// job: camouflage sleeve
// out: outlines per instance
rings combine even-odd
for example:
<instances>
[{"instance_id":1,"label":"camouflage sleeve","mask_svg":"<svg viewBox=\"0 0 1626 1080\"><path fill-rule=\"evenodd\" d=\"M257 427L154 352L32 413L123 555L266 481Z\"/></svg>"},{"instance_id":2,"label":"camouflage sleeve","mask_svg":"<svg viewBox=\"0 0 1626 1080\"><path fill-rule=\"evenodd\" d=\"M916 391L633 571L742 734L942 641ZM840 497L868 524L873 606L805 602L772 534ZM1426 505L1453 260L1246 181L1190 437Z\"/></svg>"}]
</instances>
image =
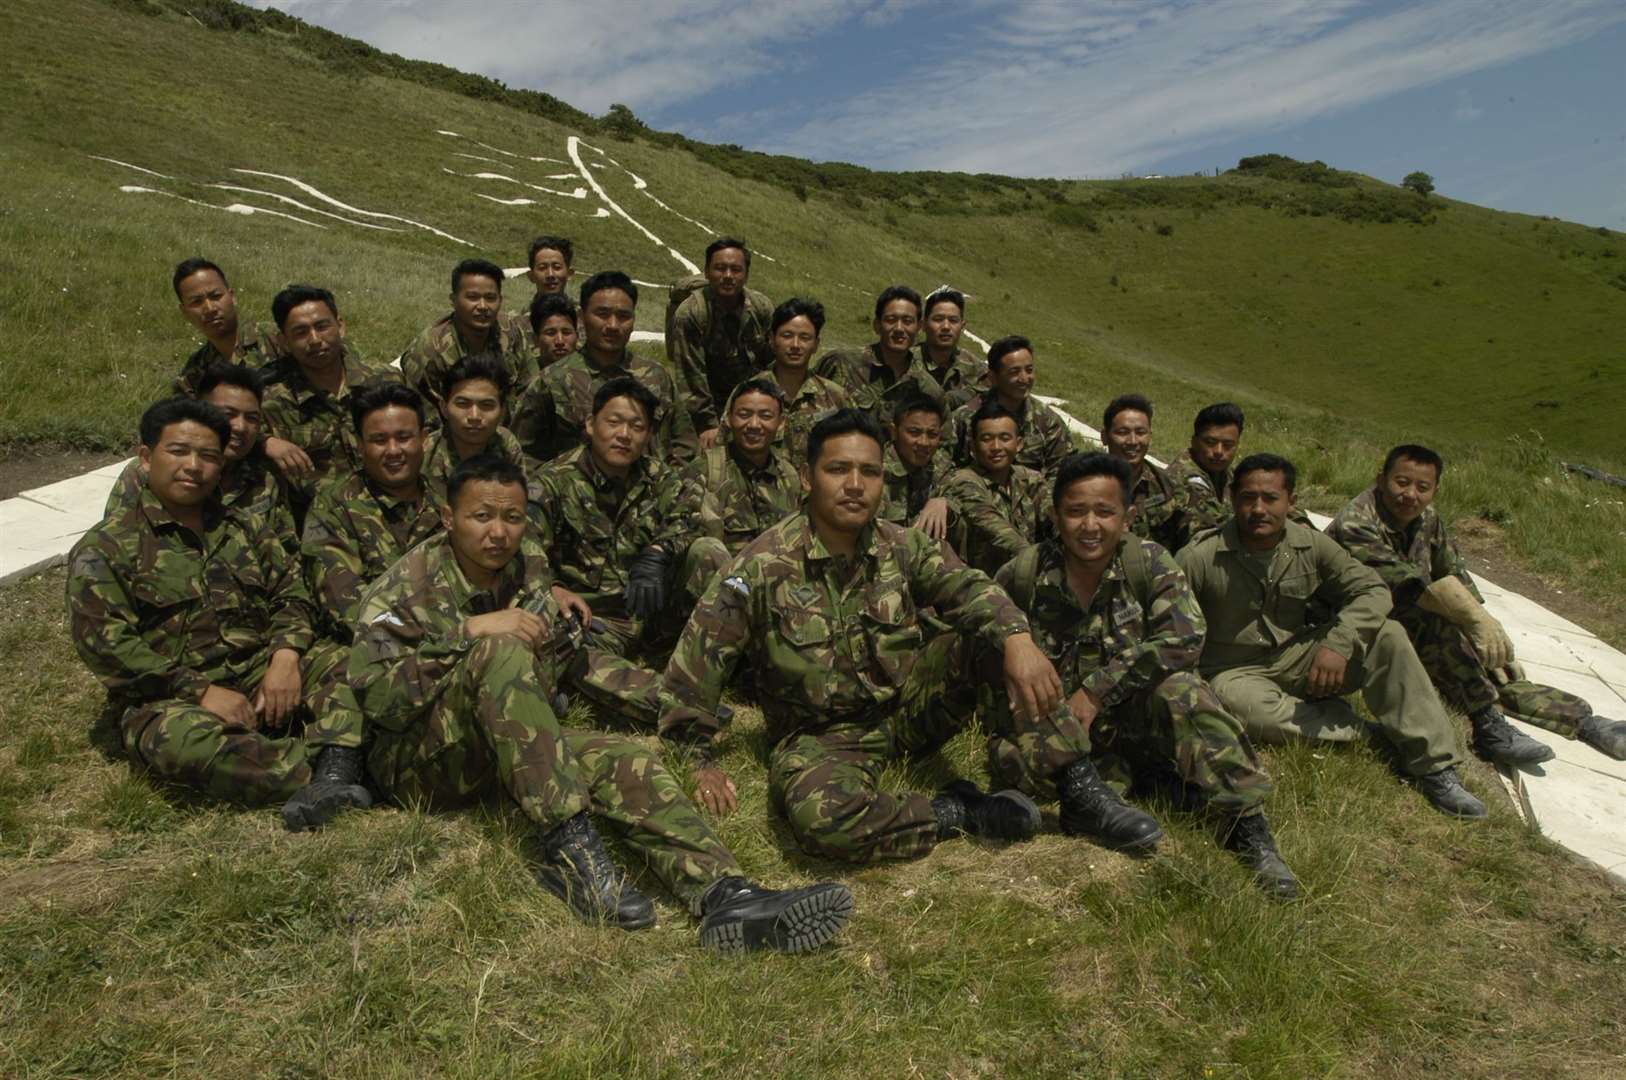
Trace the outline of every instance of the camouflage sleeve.
<instances>
[{"instance_id":1,"label":"camouflage sleeve","mask_svg":"<svg viewBox=\"0 0 1626 1080\"><path fill-rule=\"evenodd\" d=\"M248 539L264 571L267 602L271 611L267 640L268 653L287 648L303 654L315 643L318 610L304 581L300 561L289 557L268 521Z\"/></svg>"},{"instance_id":2,"label":"camouflage sleeve","mask_svg":"<svg viewBox=\"0 0 1626 1080\"><path fill-rule=\"evenodd\" d=\"M667 398L672 404L669 417L664 425L667 431L667 446L666 463L675 466L694 460L699 454L698 436L695 425L680 393L676 381L668 370L662 367L661 372L667 384Z\"/></svg>"},{"instance_id":3,"label":"camouflage sleeve","mask_svg":"<svg viewBox=\"0 0 1626 1080\"><path fill-rule=\"evenodd\" d=\"M752 636L756 597L764 593L765 587L748 560L736 563L733 572L715 579L693 611L667 665L659 695L661 714L658 730L663 741L708 747L724 725L716 711L724 687L731 679Z\"/></svg>"},{"instance_id":4,"label":"camouflage sleeve","mask_svg":"<svg viewBox=\"0 0 1626 1080\"><path fill-rule=\"evenodd\" d=\"M987 551L989 556L986 563L978 556L979 565L1003 565L1034 541L1033 537L1024 536L997 501L973 479L956 472L935 495L940 494L948 500L957 530L965 536L964 544L956 545L956 550L963 555L971 551Z\"/></svg>"},{"instance_id":5,"label":"camouflage sleeve","mask_svg":"<svg viewBox=\"0 0 1626 1080\"><path fill-rule=\"evenodd\" d=\"M509 428L519 441L525 453L544 463L555 455L553 432L556 420L555 404L551 388L545 378L538 375L518 398Z\"/></svg>"},{"instance_id":6,"label":"camouflage sleeve","mask_svg":"<svg viewBox=\"0 0 1626 1080\"><path fill-rule=\"evenodd\" d=\"M1155 685L1172 672L1195 669L1201 654L1206 626L1194 592L1173 557L1160 546L1130 538L1127 543L1144 543L1148 561L1148 593L1142 600L1146 628L1142 638L1106 660L1104 664L1084 680L1083 687L1105 707L1114 707L1139 691Z\"/></svg>"},{"instance_id":7,"label":"camouflage sleeve","mask_svg":"<svg viewBox=\"0 0 1626 1080\"><path fill-rule=\"evenodd\" d=\"M1209 479L1198 471L1187 471L1184 476L1176 478L1185 488L1189 536L1200 532L1221 526L1227 518L1227 508L1220 502Z\"/></svg>"},{"instance_id":8,"label":"camouflage sleeve","mask_svg":"<svg viewBox=\"0 0 1626 1080\"><path fill-rule=\"evenodd\" d=\"M1433 560L1432 573L1435 581L1447 575L1456 576L1482 604L1484 599L1473 579L1466 561L1461 555L1454 540L1447 531L1443 520L1436 515L1434 522L1436 537L1432 546Z\"/></svg>"},{"instance_id":9,"label":"camouflage sleeve","mask_svg":"<svg viewBox=\"0 0 1626 1080\"><path fill-rule=\"evenodd\" d=\"M1054 477L1062 461L1077 448L1072 432L1057 413L1052 412L1051 417L1054 422L1045 434L1042 472L1048 477Z\"/></svg>"},{"instance_id":10,"label":"camouflage sleeve","mask_svg":"<svg viewBox=\"0 0 1626 1080\"><path fill-rule=\"evenodd\" d=\"M988 575L968 567L946 546L929 538L922 530L903 530L901 543L905 548L910 592L918 607L935 607L942 618L962 634L979 636L996 647L1002 647L1006 639L1015 634L1031 632L1027 618L1006 594Z\"/></svg>"},{"instance_id":11,"label":"camouflage sleeve","mask_svg":"<svg viewBox=\"0 0 1626 1080\"><path fill-rule=\"evenodd\" d=\"M432 625L428 609L404 594L405 582L387 575L363 594L347 671L348 682L367 721L392 730L402 730L435 699L475 642L465 633L463 619L447 625Z\"/></svg>"},{"instance_id":12,"label":"camouflage sleeve","mask_svg":"<svg viewBox=\"0 0 1626 1080\"><path fill-rule=\"evenodd\" d=\"M1411 607L1434 580L1431 568L1405 559L1389 543L1377 523L1368 520L1340 518L1330 524L1327 531L1355 560L1376 572L1390 592L1393 605L1398 608Z\"/></svg>"},{"instance_id":13,"label":"camouflage sleeve","mask_svg":"<svg viewBox=\"0 0 1626 1080\"><path fill-rule=\"evenodd\" d=\"M342 511L325 494L313 506L307 516L300 552L309 591L322 612L326 628L345 641L357 618L365 568L355 537L344 524Z\"/></svg>"},{"instance_id":14,"label":"camouflage sleeve","mask_svg":"<svg viewBox=\"0 0 1626 1080\"><path fill-rule=\"evenodd\" d=\"M514 312L508 320L507 332L504 346L511 356L514 370L514 382L509 393L520 396L539 376L540 362L533 339L528 332L529 324L524 316Z\"/></svg>"},{"instance_id":15,"label":"camouflage sleeve","mask_svg":"<svg viewBox=\"0 0 1626 1080\"><path fill-rule=\"evenodd\" d=\"M690 300L685 300L675 315L672 332L667 338L667 354L672 368L677 374L680 408L686 411L695 430L702 432L719 426L718 405L712 401L707 372L707 360L705 348L705 334Z\"/></svg>"},{"instance_id":16,"label":"camouflage sleeve","mask_svg":"<svg viewBox=\"0 0 1626 1080\"><path fill-rule=\"evenodd\" d=\"M428 339L429 331L425 330L416 335L400 354L400 370L404 383L418 391L424 400L426 410L432 411L439 398L438 388L432 388L431 365L438 358Z\"/></svg>"},{"instance_id":17,"label":"camouflage sleeve","mask_svg":"<svg viewBox=\"0 0 1626 1080\"><path fill-rule=\"evenodd\" d=\"M1330 594L1337 608L1336 617L1323 636L1322 644L1348 659L1356 658L1381 627L1393 606L1389 590L1376 571L1358 561L1334 540L1322 533L1310 529L1313 541L1312 553L1316 563L1317 578L1322 582L1318 594Z\"/></svg>"},{"instance_id":18,"label":"camouflage sleeve","mask_svg":"<svg viewBox=\"0 0 1626 1080\"><path fill-rule=\"evenodd\" d=\"M721 514L714 493L709 490L707 483L706 454L702 454L682 468L679 483L678 512L687 521L690 536L709 536L720 540L724 539Z\"/></svg>"},{"instance_id":19,"label":"camouflage sleeve","mask_svg":"<svg viewBox=\"0 0 1626 1080\"><path fill-rule=\"evenodd\" d=\"M682 500L683 489L682 472L677 468L664 469L653 494L653 498L648 512L653 518L653 533L650 544L662 548L676 557L684 551L696 534L697 519L687 512ZM701 464L697 461L693 465Z\"/></svg>"}]
</instances>

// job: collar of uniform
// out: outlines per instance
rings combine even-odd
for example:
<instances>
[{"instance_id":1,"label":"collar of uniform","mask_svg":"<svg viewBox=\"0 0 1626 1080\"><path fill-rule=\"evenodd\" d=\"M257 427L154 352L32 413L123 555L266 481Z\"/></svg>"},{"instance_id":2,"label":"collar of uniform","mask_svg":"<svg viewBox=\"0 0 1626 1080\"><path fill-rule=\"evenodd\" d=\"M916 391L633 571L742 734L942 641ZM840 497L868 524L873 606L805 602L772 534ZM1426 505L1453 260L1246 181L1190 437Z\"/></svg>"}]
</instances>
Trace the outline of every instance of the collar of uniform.
<instances>
[{"instance_id":1,"label":"collar of uniform","mask_svg":"<svg viewBox=\"0 0 1626 1080\"><path fill-rule=\"evenodd\" d=\"M277 361L278 374L274 381L281 383L296 400L302 402L317 395L328 396L326 392L316 387L307 377L304 370L293 357L289 356ZM344 375L344 383L339 395L335 395L335 400L345 400L356 385L363 381L367 374L347 348L341 343L340 365Z\"/></svg>"},{"instance_id":2,"label":"collar of uniform","mask_svg":"<svg viewBox=\"0 0 1626 1080\"><path fill-rule=\"evenodd\" d=\"M420 473L420 496L412 500L392 495L381 488L363 471L354 475L360 476L363 489L371 496L387 515L399 513L403 507L409 508L414 512L427 506L427 501L423 498L422 477Z\"/></svg>"},{"instance_id":3,"label":"collar of uniform","mask_svg":"<svg viewBox=\"0 0 1626 1080\"><path fill-rule=\"evenodd\" d=\"M601 366L592 358L583 344L576 354L581 360L585 368L594 379L606 379L622 375L632 375L632 356L629 350L623 349L618 362L612 366Z\"/></svg>"},{"instance_id":4,"label":"collar of uniform","mask_svg":"<svg viewBox=\"0 0 1626 1080\"><path fill-rule=\"evenodd\" d=\"M1384 504L1381 494L1375 485L1362 495L1369 499L1374 513L1384 529L1401 537L1408 542L1414 539L1425 526L1434 510L1432 506L1426 507L1410 525L1402 525L1397 523Z\"/></svg>"},{"instance_id":5,"label":"collar of uniform","mask_svg":"<svg viewBox=\"0 0 1626 1080\"><path fill-rule=\"evenodd\" d=\"M651 463L647 453L632 464L624 480L619 480L607 474L600 469L588 446L583 445L567 453L565 460L569 461L585 476L596 491L618 483L624 484L628 493L651 473Z\"/></svg>"},{"instance_id":6,"label":"collar of uniform","mask_svg":"<svg viewBox=\"0 0 1626 1080\"><path fill-rule=\"evenodd\" d=\"M825 562L832 561L837 557L828 549L812 524L810 511L804 510L800 516L800 526L803 536L803 543L809 560ZM876 524L873 517L860 533L855 549L855 553L874 558L878 551L878 544Z\"/></svg>"},{"instance_id":7,"label":"collar of uniform","mask_svg":"<svg viewBox=\"0 0 1626 1080\"><path fill-rule=\"evenodd\" d=\"M770 445L767 459L760 467L745 458L732 437L724 441L725 452L729 460L747 477L783 475L788 469L788 460L774 446Z\"/></svg>"},{"instance_id":8,"label":"collar of uniform","mask_svg":"<svg viewBox=\"0 0 1626 1080\"><path fill-rule=\"evenodd\" d=\"M445 325L450 332L451 340L455 344L458 358L482 352L492 352L502 356L504 350L504 341L500 323L495 321L486 335L486 341L473 346L465 339L455 320L455 313L449 312L436 325Z\"/></svg>"},{"instance_id":9,"label":"collar of uniform","mask_svg":"<svg viewBox=\"0 0 1626 1080\"><path fill-rule=\"evenodd\" d=\"M167 529L190 529L177 520L147 484L143 483L137 505L139 511L155 531ZM205 534L212 532L224 518L223 508L218 491L203 504L203 525Z\"/></svg>"},{"instance_id":10,"label":"collar of uniform","mask_svg":"<svg viewBox=\"0 0 1626 1080\"><path fill-rule=\"evenodd\" d=\"M439 539L440 546L441 572L452 592L453 603L457 611L465 615L473 613L470 609L476 597L483 594L491 596L495 604L494 611L505 607L523 581L525 568L525 546L522 540L520 548L498 573L496 584L489 590L478 589L468 578L459 563L449 535L443 534Z\"/></svg>"},{"instance_id":11,"label":"collar of uniform","mask_svg":"<svg viewBox=\"0 0 1626 1080\"><path fill-rule=\"evenodd\" d=\"M866 362L869 368L876 369L885 368L890 371L890 367L882 357L881 352L881 343L877 341L867 346L865 356ZM908 362L905 367L904 376L921 366L921 358L912 345L907 351Z\"/></svg>"},{"instance_id":12,"label":"collar of uniform","mask_svg":"<svg viewBox=\"0 0 1626 1080\"><path fill-rule=\"evenodd\" d=\"M1289 519L1285 524L1285 531L1282 539L1272 551L1277 551L1283 544L1297 548L1307 549L1313 546L1312 530ZM1219 531L1218 536L1221 549L1230 551L1239 555L1246 554L1254 554L1241 542L1238 517L1233 516Z\"/></svg>"}]
</instances>

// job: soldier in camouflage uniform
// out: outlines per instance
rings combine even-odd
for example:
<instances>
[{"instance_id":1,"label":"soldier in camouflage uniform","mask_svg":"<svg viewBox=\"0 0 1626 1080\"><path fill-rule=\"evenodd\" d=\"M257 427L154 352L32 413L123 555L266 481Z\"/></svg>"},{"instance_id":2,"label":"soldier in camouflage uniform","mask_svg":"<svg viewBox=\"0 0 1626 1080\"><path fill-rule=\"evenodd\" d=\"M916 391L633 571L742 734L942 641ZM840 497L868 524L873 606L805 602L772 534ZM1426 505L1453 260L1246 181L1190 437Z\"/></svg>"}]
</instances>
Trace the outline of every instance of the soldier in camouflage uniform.
<instances>
[{"instance_id":1,"label":"soldier in camouflage uniform","mask_svg":"<svg viewBox=\"0 0 1626 1080\"><path fill-rule=\"evenodd\" d=\"M1269 895L1287 900L1298 894L1297 882L1277 851L1262 805L1273 787L1239 725L1196 671L1205 628L1202 612L1186 580L1168 551L1127 531L1129 467L1105 454L1080 455L1064 460L1054 488L1053 507L1058 537L1029 548L999 571L996 580L1028 616L1036 641L1057 666L1071 711L1089 733L1092 758L1126 763L1139 790L1157 790L1160 781L1174 780L1175 803L1208 812L1217 820L1223 841L1240 855ZM1024 777L1015 761L1007 764L1006 782L1044 789L1044 777ZM1129 836L1138 844L1151 845L1160 831L1147 817ZM1113 799L1102 803L1101 814L1122 815L1126 810Z\"/></svg>"},{"instance_id":2,"label":"soldier in camouflage uniform","mask_svg":"<svg viewBox=\"0 0 1626 1080\"><path fill-rule=\"evenodd\" d=\"M1434 684L1444 699L1467 714L1473 731L1472 745L1479 756L1502 765L1540 764L1554 756L1552 749L1512 728L1501 714L1503 709L1526 722L1570 739L1577 737L1615 759L1626 759L1626 723L1597 717L1588 703L1574 694L1526 680L1518 668L1509 639L1498 622L1484 608L1483 599L1433 503L1443 471L1443 459L1428 447L1405 443L1390 451L1373 487L1352 500L1327 527L1326 532L1385 581L1394 603L1390 617L1403 626Z\"/></svg>"},{"instance_id":3,"label":"soldier in camouflage uniform","mask_svg":"<svg viewBox=\"0 0 1626 1080\"><path fill-rule=\"evenodd\" d=\"M511 397L503 402L511 417L514 404L538 373L538 359L526 317L502 310L503 270L494 263L479 258L460 261L451 273L451 312L421 331L400 354L400 369L405 382L438 407L445 374L458 360L475 353L489 353L500 357L510 376ZM439 425L438 413L426 417L434 427Z\"/></svg>"},{"instance_id":4,"label":"soldier in camouflage uniform","mask_svg":"<svg viewBox=\"0 0 1626 1080\"><path fill-rule=\"evenodd\" d=\"M1088 736L1066 707L1055 668L1034 645L1026 618L985 574L971 569L922 532L874 520L881 496L882 432L866 412L848 407L818 422L810 438L807 504L801 512L768 530L740 556L697 607L668 666L662 694L662 737L698 752L702 765L696 777L703 804L725 813L737 803L732 783L710 755L721 726L719 693L741 664L749 664L766 719L771 793L800 845L811 853L857 862L918 857L947 837L966 833L1008 839L1030 838L1041 824L1037 805L1018 789L987 796L966 780L937 795L886 793L879 782L887 763L904 756L930 754L972 720L981 687L998 679L1001 666L1013 707L989 726L990 758L1019 764L1024 776L1050 778L1063 792L1063 826L1072 832L1088 762ZM920 613L930 607L953 629L934 634Z\"/></svg>"},{"instance_id":5,"label":"soldier in camouflage uniform","mask_svg":"<svg viewBox=\"0 0 1626 1080\"><path fill-rule=\"evenodd\" d=\"M721 540L695 536L694 524L681 505L681 476L647 453L658 403L645 385L629 376L608 380L596 392L585 445L545 465L538 475L539 496L530 500L538 536L556 578L591 607L592 640L576 656L566 680L570 687L619 720L652 730L658 718L659 666L664 665L667 648L693 603L730 558Z\"/></svg>"},{"instance_id":6,"label":"soldier in camouflage uniform","mask_svg":"<svg viewBox=\"0 0 1626 1080\"><path fill-rule=\"evenodd\" d=\"M584 426L590 417L596 392L609 380L628 375L646 386L655 396L659 404L651 454L670 466L691 461L698 450L695 433L671 373L659 362L632 354L627 347L635 319L638 289L628 276L619 271L604 271L589 278L581 287L581 314L586 340L580 353L550 365L522 396L511 425L526 452L540 462L547 462L582 445Z\"/></svg>"},{"instance_id":7,"label":"soldier in camouflage uniform","mask_svg":"<svg viewBox=\"0 0 1626 1080\"><path fill-rule=\"evenodd\" d=\"M579 347L579 315L576 305L565 295L559 293L539 294L529 307L529 320L534 336L534 344L538 357L539 368L543 369L570 357Z\"/></svg>"},{"instance_id":8,"label":"soldier in camouflage uniform","mask_svg":"<svg viewBox=\"0 0 1626 1080\"><path fill-rule=\"evenodd\" d=\"M889 425L897 402L920 394L942 402L943 390L928 372L914 348L921 317L921 299L917 291L903 284L886 288L876 299L873 328L879 339L860 350L838 350L827 353L818 363L816 372L845 389L853 406L869 411L878 424Z\"/></svg>"},{"instance_id":9,"label":"soldier in camouflage uniform","mask_svg":"<svg viewBox=\"0 0 1626 1080\"><path fill-rule=\"evenodd\" d=\"M542 235L535 238L529 246L527 261L527 277L535 287L535 298L566 295L570 279L573 274L573 244L570 239L553 235Z\"/></svg>"},{"instance_id":10,"label":"soldier in camouflage uniform","mask_svg":"<svg viewBox=\"0 0 1626 1080\"><path fill-rule=\"evenodd\" d=\"M1017 463L1053 479L1061 460L1074 451L1074 441L1062 417L1055 409L1031 396L1035 381L1034 351L1031 342L1024 337L1013 335L998 340L989 347L987 367L990 390L977 393L952 413L948 431L950 452L957 467L970 464L969 421L986 399L996 400L1018 418L1023 447Z\"/></svg>"},{"instance_id":11,"label":"soldier in camouflage uniform","mask_svg":"<svg viewBox=\"0 0 1626 1080\"><path fill-rule=\"evenodd\" d=\"M243 323L239 318L234 290L230 287L222 270L210 260L191 257L178 264L172 275L172 283L183 316L206 340L187 359L174 381L175 393L189 396L199 396L199 384L206 370L218 364L240 364L259 369L277 359L282 353L281 340L273 323Z\"/></svg>"},{"instance_id":12,"label":"soldier in camouflage uniform","mask_svg":"<svg viewBox=\"0 0 1626 1080\"><path fill-rule=\"evenodd\" d=\"M953 470L952 458L943 446L943 427L946 413L942 404L924 395L899 401L895 411L884 459L883 500L877 517L896 524L924 529L932 539L947 539L948 502L937 490Z\"/></svg>"},{"instance_id":13,"label":"soldier in camouflage uniform","mask_svg":"<svg viewBox=\"0 0 1626 1080\"><path fill-rule=\"evenodd\" d=\"M1230 518L1231 466L1239 447L1245 421L1241 408L1229 402L1210 404L1198 412L1195 418L1191 443L1165 470L1170 480L1185 491L1185 511L1190 535L1221 526Z\"/></svg>"},{"instance_id":14,"label":"soldier in camouflage uniform","mask_svg":"<svg viewBox=\"0 0 1626 1080\"><path fill-rule=\"evenodd\" d=\"M956 470L945 479L937 490L948 503L949 517L948 540L966 564L991 575L1048 531L1048 486L1042 475L1014 463L1021 446L1016 418L994 399L986 400L971 421L972 466Z\"/></svg>"},{"instance_id":15,"label":"soldier in camouflage uniform","mask_svg":"<svg viewBox=\"0 0 1626 1080\"><path fill-rule=\"evenodd\" d=\"M461 461L485 453L493 453L522 467L527 475L532 498L540 496L533 477L539 465L525 454L517 437L501 423L508 386L508 374L497 357L485 353L462 358L448 370L439 393L442 429L427 435L422 473L425 492L431 505L443 505L450 476Z\"/></svg>"},{"instance_id":16,"label":"soldier in camouflage uniform","mask_svg":"<svg viewBox=\"0 0 1626 1080\"><path fill-rule=\"evenodd\" d=\"M1105 408L1101 431L1107 452L1130 466L1133 515L1130 524L1135 535L1154 540L1171 553L1178 552L1191 536L1186 512L1187 490L1147 457L1151 435L1152 403L1140 394L1126 394L1113 399Z\"/></svg>"},{"instance_id":17,"label":"soldier in camouflage uniform","mask_svg":"<svg viewBox=\"0 0 1626 1080\"><path fill-rule=\"evenodd\" d=\"M556 584L540 551L528 539L524 476L515 465L487 454L463 462L452 476L443 534L416 546L365 591L347 675L367 724L371 773L393 799L407 804L454 805L500 790L535 824L543 842L538 881L585 921L636 930L655 923L654 905L630 884L604 848L590 815L606 818L655 873L701 919L701 942L721 948L764 946L797 952L820 945L839 931L852 907L851 893L835 884L777 894L751 884L654 753L623 737L562 727L549 704L554 676L550 645L564 612L586 616L582 599Z\"/></svg>"},{"instance_id":18,"label":"soldier in camouflage uniform","mask_svg":"<svg viewBox=\"0 0 1626 1080\"><path fill-rule=\"evenodd\" d=\"M429 498L422 483L425 438L422 398L405 384L384 382L362 388L352 397L352 411L363 463L362 469L323 488L307 516L302 536L302 558L309 591L323 611L323 629L335 640L348 646L353 638L362 590L415 546L442 530L440 507Z\"/></svg>"},{"instance_id":19,"label":"soldier in camouflage uniform","mask_svg":"<svg viewBox=\"0 0 1626 1080\"><path fill-rule=\"evenodd\" d=\"M803 495L799 473L776 443L784 418L782 393L771 378L760 376L740 384L728 400L724 418L730 432L721 445L708 449L684 471L680 500L683 518L693 523L699 534L721 541L732 558L765 530L798 509Z\"/></svg>"},{"instance_id":20,"label":"soldier in camouflage uniform","mask_svg":"<svg viewBox=\"0 0 1626 1080\"><path fill-rule=\"evenodd\" d=\"M704 269L707 285L684 299L675 311L665 340L669 364L678 374L686 407L702 449L712 448L722 435L720 411L735 386L766 368L773 361L768 342L773 304L766 295L747 287L752 254L742 241L724 236L706 247Z\"/></svg>"},{"instance_id":21,"label":"soldier in camouflage uniform","mask_svg":"<svg viewBox=\"0 0 1626 1080\"><path fill-rule=\"evenodd\" d=\"M927 296L924 302L924 336L921 347L923 364L944 392L944 407L953 412L987 387L988 367L986 361L959 347L965 328L965 295L945 284Z\"/></svg>"},{"instance_id":22,"label":"soldier in camouflage uniform","mask_svg":"<svg viewBox=\"0 0 1626 1080\"><path fill-rule=\"evenodd\" d=\"M230 424L214 406L193 399L173 398L151 406L142 417L140 457L147 481L138 500L85 533L70 555L67 597L75 648L109 692L124 747L131 759L162 779L198 789L216 798L251 804L287 798L306 788L325 759L345 758L349 780L338 801L323 803L327 817L342 805L367 806L366 790L358 786L360 725L342 678L346 649L315 640L312 604L297 569L264 517L226 514L215 494Z\"/></svg>"},{"instance_id":23,"label":"soldier in camouflage uniform","mask_svg":"<svg viewBox=\"0 0 1626 1080\"><path fill-rule=\"evenodd\" d=\"M766 373L784 394L785 419L777 442L797 470L805 465L806 439L814 423L831 411L849 404L849 395L839 385L808 370L816 353L825 318L823 306L817 302L801 298L793 298L780 304L774 311L770 321L769 344L774 362Z\"/></svg>"}]
</instances>

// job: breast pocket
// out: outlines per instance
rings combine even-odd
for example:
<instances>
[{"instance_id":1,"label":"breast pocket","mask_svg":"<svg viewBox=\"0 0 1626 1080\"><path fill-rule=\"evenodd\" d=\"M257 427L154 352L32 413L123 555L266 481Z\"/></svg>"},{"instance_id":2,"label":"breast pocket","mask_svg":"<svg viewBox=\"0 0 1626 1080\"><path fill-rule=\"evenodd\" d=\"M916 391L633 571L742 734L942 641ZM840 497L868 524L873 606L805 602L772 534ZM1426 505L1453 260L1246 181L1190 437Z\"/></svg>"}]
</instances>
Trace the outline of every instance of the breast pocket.
<instances>
[{"instance_id":1,"label":"breast pocket","mask_svg":"<svg viewBox=\"0 0 1626 1080\"><path fill-rule=\"evenodd\" d=\"M130 592L136 608L138 623L144 635L149 637L177 638L184 634L193 614L205 601L205 584L195 564L162 573L148 575L130 585Z\"/></svg>"},{"instance_id":2,"label":"breast pocket","mask_svg":"<svg viewBox=\"0 0 1626 1080\"><path fill-rule=\"evenodd\" d=\"M765 645L768 661L757 677L775 693L799 698L812 708L821 708L828 704L831 679L836 660L831 622L822 611L804 607L776 608L772 635Z\"/></svg>"},{"instance_id":3,"label":"breast pocket","mask_svg":"<svg viewBox=\"0 0 1626 1080\"><path fill-rule=\"evenodd\" d=\"M1313 573L1289 573L1277 582L1273 616L1272 620L1285 630L1293 631L1305 625L1310 601L1318 582Z\"/></svg>"},{"instance_id":4,"label":"breast pocket","mask_svg":"<svg viewBox=\"0 0 1626 1080\"><path fill-rule=\"evenodd\" d=\"M864 641L855 645L868 651L870 671L866 673L877 686L900 687L917 657L924 640L912 602L906 594L890 590L870 599L861 617L859 629Z\"/></svg>"}]
</instances>

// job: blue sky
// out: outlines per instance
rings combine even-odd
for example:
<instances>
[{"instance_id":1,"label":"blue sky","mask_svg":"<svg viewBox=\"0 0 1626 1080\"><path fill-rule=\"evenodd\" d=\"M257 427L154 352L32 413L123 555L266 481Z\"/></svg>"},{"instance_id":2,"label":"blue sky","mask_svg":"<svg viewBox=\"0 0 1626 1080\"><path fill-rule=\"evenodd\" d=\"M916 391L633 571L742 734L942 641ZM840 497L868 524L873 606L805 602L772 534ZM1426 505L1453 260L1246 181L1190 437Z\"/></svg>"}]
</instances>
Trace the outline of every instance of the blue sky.
<instances>
[{"instance_id":1,"label":"blue sky","mask_svg":"<svg viewBox=\"0 0 1626 1080\"><path fill-rule=\"evenodd\" d=\"M1621 0L829 0L621 0L545 5L455 0L284 0L273 6L392 51L437 61L552 93L595 115L621 101L655 127L756 149L886 168L948 169L1069 177L1188 172L1230 167L1247 154L1276 151L1396 181L1415 168L1434 174L1440 193L1478 203L1626 230L1626 3ZM538 28L532 36L514 33L528 17Z\"/></svg>"}]
</instances>

